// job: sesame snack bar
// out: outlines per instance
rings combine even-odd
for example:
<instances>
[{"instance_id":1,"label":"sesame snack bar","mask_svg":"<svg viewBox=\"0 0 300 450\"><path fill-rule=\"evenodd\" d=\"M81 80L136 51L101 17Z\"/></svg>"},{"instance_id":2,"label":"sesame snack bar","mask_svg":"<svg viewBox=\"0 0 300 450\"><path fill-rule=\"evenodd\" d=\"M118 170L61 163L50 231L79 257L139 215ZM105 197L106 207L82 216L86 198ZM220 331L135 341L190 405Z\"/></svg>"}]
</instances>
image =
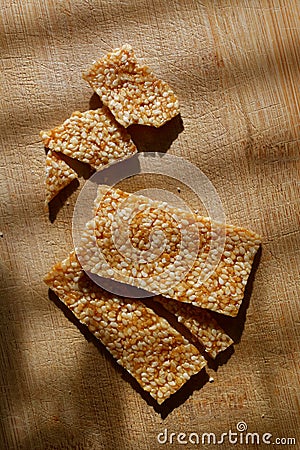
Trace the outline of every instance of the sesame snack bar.
<instances>
[{"instance_id":1,"label":"sesame snack bar","mask_svg":"<svg viewBox=\"0 0 300 450\"><path fill-rule=\"evenodd\" d=\"M103 107L96 110L91 110L84 112L75 112L61 125L49 131L41 131L40 135L43 140L45 147L56 151L61 152L70 157L89 164L96 170L102 169L106 165L130 157L138 151L135 146L126 130L118 123L110 112L108 108Z\"/></svg>"},{"instance_id":2,"label":"sesame snack bar","mask_svg":"<svg viewBox=\"0 0 300 450\"><path fill-rule=\"evenodd\" d=\"M87 72L83 73L83 78L87 81L100 97L104 104L108 106L118 122L125 127L127 127L132 124L138 124L159 127L174 117L179 114L179 110L178 99L167 83L157 78L150 70L147 66L143 66L138 63L131 45L126 44L114 50L92 65Z\"/></svg>"},{"instance_id":3,"label":"sesame snack bar","mask_svg":"<svg viewBox=\"0 0 300 450\"><path fill-rule=\"evenodd\" d=\"M178 301L157 296L153 299L160 303L167 310L177 317L178 322L183 324L202 345L206 353L211 357L215 359L219 353L225 350L233 344L233 340L228 336L213 317L212 318L210 311L199 308L187 303L178 302Z\"/></svg>"},{"instance_id":4,"label":"sesame snack bar","mask_svg":"<svg viewBox=\"0 0 300 450\"><path fill-rule=\"evenodd\" d=\"M75 179L78 178L77 173L63 160L62 160L58 154L49 150L46 157L46 162L45 166L46 176L45 182L46 186L46 196L45 205L47 205L58 193Z\"/></svg>"},{"instance_id":5,"label":"sesame snack bar","mask_svg":"<svg viewBox=\"0 0 300 450\"><path fill-rule=\"evenodd\" d=\"M168 311L176 317L178 322L183 324L187 328L197 341L201 343L208 355L214 358L221 352L233 344L233 340L227 335L211 315L210 311L199 308L187 303L184 303L158 296L153 299L162 305ZM82 261L85 272L92 272L101 255L100 251L96 244L96 239L94 235L95 223L95 219L91 219L86 225L81 237L81 241L76 249L76 252L80 262Z\"/></svg>"},{"instance_id":6,"label":"sesame snack bar","mask_svg":"<svg viewBox=\"0 0 300 450\"><path fill-rule=\"evenodd\" d=\"M106 292L92 282L82 269L75 253L71 252L67 259L55 265L45 278L45 282L68 307L73 313L102 343L109 351L121 366L123 366L156 401L161 404L174 393L193 375L199 372L206 364L204 357L200 354L196 347L191 344L164 319L160 317L138 300L132 300L115 296Z\"/></svg>"},{"instance_id":7,"label":"sesame snack bar","mask_svg":"<svg viewBox=\"0 0 300 450\"><path fill-rule=\"evenodd\" d=\"M254 257L260 245L260 239L258 235L243 228L213 222L209 219L171 206L164 202L155 201L143 196L139 196L103 186L99 186L95 209L95 229L89 231L94 234L101 253L91 272L101 276L123 282L146 290L150 292L208 309L227 315L236 316L242 300ZM81 248L80 256L85 262L85 249Z\"/></svg>"}]
</instances>

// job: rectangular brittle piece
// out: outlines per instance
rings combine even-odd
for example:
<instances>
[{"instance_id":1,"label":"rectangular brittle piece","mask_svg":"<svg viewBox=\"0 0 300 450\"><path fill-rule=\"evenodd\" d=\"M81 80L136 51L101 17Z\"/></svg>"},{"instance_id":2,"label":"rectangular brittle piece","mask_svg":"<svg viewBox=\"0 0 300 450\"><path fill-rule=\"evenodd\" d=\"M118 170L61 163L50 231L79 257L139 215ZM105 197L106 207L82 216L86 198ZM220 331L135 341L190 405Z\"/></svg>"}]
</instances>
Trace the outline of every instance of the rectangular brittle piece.
<instances>
[{"instance_id":1,"label":"rectangular brittle piece","mask_svg":"<svg viewBox=\"0 0 300 450\"><path fill-rule=\"evenodd\" d=\"M138 63L131 45L125 44L125 45L112 51L91 66L88 71L83 74L83 78L87 81L99 96L103 103L108 106L118 122L125 127L134 124L145 125L159 127L179 114L179 110L178 99L168 84L155 76L147 66L143 66Z\"/></svg>"},{"instance_id":2,"label":"rectangular brittle piece","mask_svg":"<svg viewBox=\"0 0 300 450\"><path fill-rule=\"evenodd\" d=\"M85 232L92 235L100 251L98 257L92 261L93 265L89 269L92 273L144 289L150 292L208 309L227 315L236 316L242 300L254 257L260 245L260 239L257 234L246 229L227 224L215 223L209 219L171 206L164 202L155 201L143 196L126 193L118 189L113 189L99 185L95 208L95 225ZM82 246L78 250L82 259L88 263L88 246Z\"/></svg>"},{"instance_id":3,"label":"rectangular brittle piece","mask_svg":"<svg viewBox=\"0 0 300 450\"><path fill-rule=\"evenodd\" d=\"M122 366L135 378L144 390L148 392L158 403L162 403L174 393L193 375L202 370L206 364L205 358L201 355L195 346L190 343L163 318L139 301L116 296L106 292L94 283L83 270L75 253L71 252L67 259L55 265L44 279L48 286L73 313L102 343L117 361Z\"/></svg>"}]
</instances>

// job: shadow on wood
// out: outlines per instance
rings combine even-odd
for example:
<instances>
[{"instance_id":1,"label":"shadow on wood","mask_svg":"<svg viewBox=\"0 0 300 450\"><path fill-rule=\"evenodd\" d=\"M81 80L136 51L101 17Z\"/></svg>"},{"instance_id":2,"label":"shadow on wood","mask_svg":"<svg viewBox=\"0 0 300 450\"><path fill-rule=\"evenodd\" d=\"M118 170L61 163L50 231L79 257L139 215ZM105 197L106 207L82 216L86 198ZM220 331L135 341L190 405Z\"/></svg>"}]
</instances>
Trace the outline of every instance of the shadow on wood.
<instances>
[{"instance_id":1,"label":"shadow on wood","mask_svg":"<svg viewBox=\"0 0 300 450\"><path fill-rule=\"evenodd\" d=\"M64 188L50 201L48 205L49 211L49 220L53 223L56 218L58 213L69 197L76 191L80 184L78 179L74 179ZM90 177L95 171L89 164L81 162L64 154L60 152L56 154L64 161L80 176L85 179L89 179ZM49 149L45 147L45 152L47 156Z\"/></svg>"},{"instance_id":2,"label":"shadow on wood","mask_svg":"<svg viewBox=\"0 0 300 450\"><path fill-rule=\"evenodd\" d=\"M207 366L215 371L217 371L219 367L227 363L228 361L234 353L234 348L232 344L230 347L218 354L216 358L215 359L209 358L207 358Z\"/></svg>"},{"instance_id":3,"label":"shadow on wood","mask_svg":"<svg viewBox=\"0 0 300 450\"><path fill-rule=\"evenodd\" d=\"M67 201L70 196L76 191L79 186L79 182L78 179L74 179L74 180L57 194L49 203L48 205L49 215L49 219L52 223L54 222L56 218L58 213L62 207Z\"/></svg>"},{"instance_id":4,"label":"shadow on wood","mask_svg":"<svg viewBox=\"0 0 300 450\"><path fill-rule=\"evenodd\" d=\"M103 103L98 95L99 94L94 93L90 99L89 104L89 106L91 110L95 110L102 107L103 105Z\"/></svg>"},{"instance_id":5,"label":"shadow on wood","mask_svg":"<svg viewBox=\"0 0 300 450\"><path fill-rule=\"evenodd\" d=\"M139 152L156 152L165 153L170 147L172 143L184 129L182 119L180 114L175 117L166 123L162 126L158 128L142 125L132 125L128 127L128 131Z\"/></svg>"},{"instance_id":6,"label":"shadow on wood","mask_svg":"<svg viewBox=\"0 0 300 450\"><path fill-rule=\"evenodd\" d=\"M193 393L193 392L201 390L206 383L208 382L209 378L204 368L198 373L194 375L175 393L170 396L163 404L159 405L154 398L150 396L150 394L143 390L136 380L124 369L122 378L130 383L132 387L136 390L147 403L150 406L152 406L156 413L160 415L163 420L175 409L182 405Z\"/></svg>"}]
</instances>

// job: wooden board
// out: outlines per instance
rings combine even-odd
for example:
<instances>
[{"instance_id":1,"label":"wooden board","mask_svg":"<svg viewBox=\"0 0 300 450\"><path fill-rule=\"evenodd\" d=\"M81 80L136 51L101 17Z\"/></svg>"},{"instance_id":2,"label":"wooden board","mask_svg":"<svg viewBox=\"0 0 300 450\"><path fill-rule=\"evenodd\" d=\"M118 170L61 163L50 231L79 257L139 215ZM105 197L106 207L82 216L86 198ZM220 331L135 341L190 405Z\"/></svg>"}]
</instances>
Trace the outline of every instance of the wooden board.
<instances>
[{"instance_id":1,"label":"wooden board","mask_svg":"<svg viewBox=\"0 0 300 450\"><path fill-rule=\"evenodd\" d=\"M178 443L164 445L157 443L157 435L167 429L169 433L223 433L236 430L237 422L245 421L249 432L272 433L272 439L294 437L299 440L299 265L300 247L299 218L300 172L299 149L299 21L300 9L298 0L184 0L166 1L156 0L112 1L2 0L0 21L1 45L1 186L1 301L0 305L1 357L0 375L1 383L1 449L135 449L182 448ZM71 227L72 213L79 189L68 198L52 224L43 209L44 195L43 179L45 154L38 135L39 131L59 124L75 110L85 110L96 101L89 86L81 79L81 72L95 59L126 42L132 44L143 61L171 85L179 96L184 129L168 148L169 153L186 158L202 170L216 187L229 222L251 228L263 236L262 253L239 320L225 324L237 340L234 354L215 372L212 368L207 371L215 379L213 384L199 377L171 403L160 410L155 409L102 349L86 338L49 297L41 278L54 263L65 257L72 247ZM189 193L182 187L181 196L189 201ZM228 439L220 448L232 449ZM268 448L266 443L248 448ZM197 448L190 443L184 448ZM165 182L164 188L174 189Z\"/></svg>"}]
</instances>

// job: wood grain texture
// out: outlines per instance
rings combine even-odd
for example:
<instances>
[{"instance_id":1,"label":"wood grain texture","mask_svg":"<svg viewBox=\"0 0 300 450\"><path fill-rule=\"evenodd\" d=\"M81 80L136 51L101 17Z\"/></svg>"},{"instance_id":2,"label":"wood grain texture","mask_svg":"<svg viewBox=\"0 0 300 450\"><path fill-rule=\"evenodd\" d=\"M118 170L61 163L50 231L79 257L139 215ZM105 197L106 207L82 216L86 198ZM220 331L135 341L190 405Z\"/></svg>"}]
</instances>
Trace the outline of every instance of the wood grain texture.
<instances>
[{"instance_id":1,"label":"wood grain texture","mask_svg":"<svg viewBox=\"0 0 300 450\"><path fill-rule=\"evenodd\" d=\"M182 0L168 1L156 0L112 1L2 0L0 21L1 157L0 197L1 201L1 301L0 305L1 391L0 443L2 449L131 449L182 448L179 444L162 446L157 443L157 434L168 428L169 432L212 432L219 434L235 428L238 421L245 421L252 432L270 432L274 437L297 437L299 446L299 289L300 223L299 98L300 49L299 28L300 7L298 0ZM43 175L45 155L38 136L39 131L58 125L74 111L88 109L92 93L89 87L81 78L81 72L95 59L125 42L132 44L139 56L160 76L171 84L180 99L184 129L167 152L188 159L208 176L220 195L228 221L254 230L263 236L262 253L253 284L249 305L235 334L240 338L230 359L215 372L210 370L216 382L197 386L185 402L160 414L140 394L103 350L87 340L50 299L42 278L52 264L66 256L72 247L71 227L72 213L79 189L71 195L52 224L43 209L44 197ZM189 201L190 194L182 187L181 196ZM228 450L233 446L227 442L219 447ZM190 444L184 448L197 448Z\"/></svg>"}]
</instances>

